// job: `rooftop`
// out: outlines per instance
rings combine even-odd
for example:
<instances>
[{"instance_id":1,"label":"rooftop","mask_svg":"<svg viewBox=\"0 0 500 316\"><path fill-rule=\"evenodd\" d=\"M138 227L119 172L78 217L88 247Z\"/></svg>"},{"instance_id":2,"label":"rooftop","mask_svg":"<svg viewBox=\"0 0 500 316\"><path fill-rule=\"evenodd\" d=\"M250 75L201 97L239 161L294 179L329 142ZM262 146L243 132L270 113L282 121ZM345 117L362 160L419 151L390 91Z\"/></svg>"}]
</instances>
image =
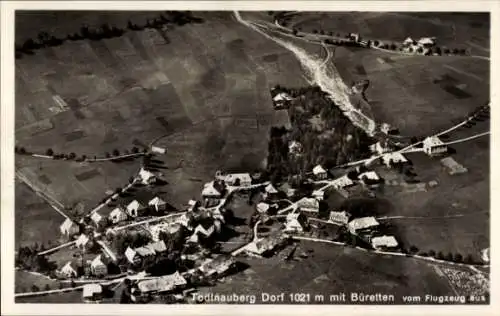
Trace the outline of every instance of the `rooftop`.
<instances>
[{"instance_id":1,"label":"rooftop","mask_svg":"<svg viewBox=\"0 0 500 316\"><path fill-rule=\"evenodd\" d=\"M352 220L348 223L349 227L355 230L363 229L371 227L378 226L379 224L374 217L363 217L361 218L357 218Z\"/></svg>"},{"instance_id":2,"label":"rooftop","mask_svg":"<svg viewBox=\"0 0 500 316\"><path fill-rule=\"evenodd\" d=\"M374 237L371 241L374 248L377 248L382 246L389 247L396 247L398 244L394 236L390 236L384 235L385 236L378 237Z\"/></svg>"}]
</instances>

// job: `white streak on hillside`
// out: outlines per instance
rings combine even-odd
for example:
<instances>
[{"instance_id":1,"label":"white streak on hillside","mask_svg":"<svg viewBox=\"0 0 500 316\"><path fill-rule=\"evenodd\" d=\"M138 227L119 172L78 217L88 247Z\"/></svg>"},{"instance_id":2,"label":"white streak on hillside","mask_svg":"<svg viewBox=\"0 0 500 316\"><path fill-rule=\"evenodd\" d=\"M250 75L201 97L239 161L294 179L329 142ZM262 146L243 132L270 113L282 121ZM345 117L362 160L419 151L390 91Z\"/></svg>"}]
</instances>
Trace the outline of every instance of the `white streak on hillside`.
<instances>
[{"instance_id":1,"label":"white streak on hillside","mask_svg":"<svg viewBox=\"0 0 500 316\"><path fill-rule=\"evenodd\" d=\"M234 15L239 22L252 29L292 52L298 59L307 75L309 84L319 86L321 90L328 94L330 98L344 113L351 121L356 126L364 130L369 135L373 135L375 131L376 126L375 122L353 106L349 98L349 87L344 83L335 66L331 62L329 67L325 67L324 62L311 56L304 50L282 39L271 36L250 22L243 20L239 12L235 11Z\"/></svg>"}]
</instances>

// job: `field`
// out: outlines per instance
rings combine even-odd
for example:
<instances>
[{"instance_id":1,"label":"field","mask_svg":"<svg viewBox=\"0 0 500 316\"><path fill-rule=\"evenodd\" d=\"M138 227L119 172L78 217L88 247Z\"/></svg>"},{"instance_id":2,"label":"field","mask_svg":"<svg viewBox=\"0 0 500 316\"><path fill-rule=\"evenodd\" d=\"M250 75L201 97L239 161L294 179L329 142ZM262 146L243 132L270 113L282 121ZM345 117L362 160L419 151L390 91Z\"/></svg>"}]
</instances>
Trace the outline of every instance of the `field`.
<instances>
[{"instance_id":1,"label":"field","mask_svg":"<svg viewBox=\"0 0 500 316\"><path fill-rule=\"evenodd\" d=\"M200 190L199 179L209 180L217 169L245 169L262 167L267 149L265 140L270 126L288 124L288 116L273 111L269 89L276 84L287 83L294 86L304 84L298 63L287 51L268 42L231 19L229 13L203 13L206 23L178 27L168 33L170 45L154 30L127 32L123 37L96 41L65 42L62 46L44 49L16 61L16 143L32 151L44 153L49 147L58 152L101 157L115 149L122 153L139 144L146 146L153 140L163 136L156 145L166 147L169 154L157 158L165 160L164 176L175 186L167 186L168 194L172 194L172 205L179 207ZM104 197L104 191L124 185L138 168L140 162L86 164L66 161L39 160L29 157L17 157L16 168L66 206L80 205L83 210L93 206ZM55 101L63 99L63 105Z\"/></svg>"},{"instance_id":2,"label":"field","mask_svg":"<svg viewBox=\"0 0 500 316\"><path fill-rule=\"evenodd\" d=\"M327 34L332 31L334 35L340 33L342 37L349 33L358 33L363 37L367 39L391 40L400 42L409 37L417 40L422 37L436 37L440 44L451 47L469 47L476 53L489 55L489 33L490 21L489 14L479 12L471 14L467 13L433 12L412 13L408 12L327 12L323 13L311 12L301 12L291 17L287 27L300 28L303 32L323 31Z\"/></svg>"},{"instance_id":3,"label":"field","mask_svg":"<svg viewBox=\"0 0 500 316\"><path fill-rule=\"evenodd\" d=\"M289 293L299 293L322 294L326 297L324 303L340 304L344 302L329 302L329 296L343 292L348 295L352 292L367 293L397 294L394 302L401 304L403 295L453 295L454 292L446 278L440 276L432 265L409 258L396 258L364 253L356 250L325 244L306 242L301 242L299 248L303 250L312 250L308 258L297 261L286 263L275 257L270 259L242 259L252 267L242 273L227 278L213 288L202 289L202 292L210 292L224 294L231 294L237 289L237 294L253 294L259 296L262 292L278 294L282 292ZM261 303L260 297L257 297L257 304ZM350 304L349 298L344 304ZM370 283L370 287L365 286Z\"/></svg>"}]
</instances>

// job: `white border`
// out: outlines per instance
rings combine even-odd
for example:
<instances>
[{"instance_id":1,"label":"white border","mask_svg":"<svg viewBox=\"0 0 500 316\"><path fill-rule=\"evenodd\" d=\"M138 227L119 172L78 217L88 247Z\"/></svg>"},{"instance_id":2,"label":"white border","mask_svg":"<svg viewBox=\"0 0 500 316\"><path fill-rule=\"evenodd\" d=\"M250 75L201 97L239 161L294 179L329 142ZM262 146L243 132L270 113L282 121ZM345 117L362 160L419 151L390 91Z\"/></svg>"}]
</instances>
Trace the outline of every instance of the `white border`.
<instances>
[{"instance_id":1,"label":"white border","mask_svg":"<svg viewBox=\"0 0 500 316\"><path fill-rule=\"evenodd\" d=\"M499 86L498 74L493 69L499 69L496 60L498 53L498 43L492 40L500 37L498 30L500 2L495 0L490 1L361 1L237 1L177 1L171 2L147 1L0 1L1 11L1 103L1 215L1 238L2 260L1 304L2 314L14 315L25 314L42 314L65 315L95 314L124 315L146 313L150 315L181 314L245 315L260 314L294 314L301 315L307 313L319 314L342 313L366 315L370 314L397 315L404 313L408 315L434 314L467 315L478 313L485 315L498 314L500 293L497 279L498 254L493 244L500 235L495 229L499 217L493 211L499 203L500 181L491 181L491 244L492 252L491 287L491 304L487 306L378 306L318 306L308 306L224 305L99 305L77 304L14 304L13 293L14 277L13 273L14 233L14 187L13 183L14 175L14 81L14 9L98 10L235 10L293 10L318 11L491 11L491 77L492 109L498 102L498 95L492 88ZM496 162L499 139L493 131L491 141L491 179L500 179ZM497 111L493 109L491 127L497 130Z\"/></svg>"}]
</instances>

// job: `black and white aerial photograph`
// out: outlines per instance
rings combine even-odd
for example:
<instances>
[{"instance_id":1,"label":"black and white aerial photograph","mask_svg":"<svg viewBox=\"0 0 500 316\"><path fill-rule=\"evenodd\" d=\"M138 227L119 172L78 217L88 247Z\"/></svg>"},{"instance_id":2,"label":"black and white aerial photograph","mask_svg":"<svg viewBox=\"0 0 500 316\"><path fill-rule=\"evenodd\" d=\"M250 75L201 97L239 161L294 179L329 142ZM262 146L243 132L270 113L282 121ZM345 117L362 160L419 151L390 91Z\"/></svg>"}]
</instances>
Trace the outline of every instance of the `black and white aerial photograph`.
<instances>
[{"instance_id":1,"label":"black and white aerial photograph","mask_svg":"<svg viewBox=\"0 0 500 316\"><path fill-rule=\"evenodd\" d=\"M224 10L215 10L29 10L16 10L12 50L14 90L13 173L13 295L16 304L97 304L440 305L490 305L490 12L392 11L276 11Z\"/></svg>"}]
</instances>

